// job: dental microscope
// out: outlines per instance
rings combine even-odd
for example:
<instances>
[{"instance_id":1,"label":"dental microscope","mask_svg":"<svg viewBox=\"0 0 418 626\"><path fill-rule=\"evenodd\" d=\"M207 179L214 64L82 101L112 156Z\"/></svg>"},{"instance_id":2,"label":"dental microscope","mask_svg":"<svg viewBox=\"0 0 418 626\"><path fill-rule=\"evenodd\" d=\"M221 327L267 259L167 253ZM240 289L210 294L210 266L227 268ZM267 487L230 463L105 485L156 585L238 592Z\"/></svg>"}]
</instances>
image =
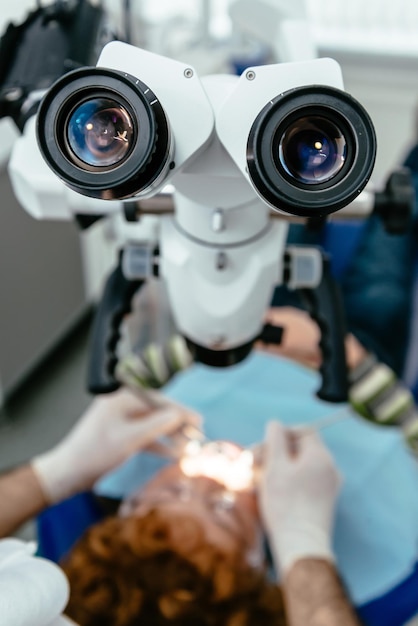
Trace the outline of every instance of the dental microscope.
<instances>
[{"instance_id":1,"label":"dental microscope","mask_svg":"<svg viewBox=\"0 0 418 626\"><path fill-rule=\"evenodd\" d=\"M199 77L194 66L118 41L105 42L104 30L97 27L100 20L94 15L95 40L103 44L97 63L91 64L92 50L84 50L83 62L61 68L59 77L51 74L53 85L38 84L20 92L21 102L13 92L22 82L22 64L12 78L3 71L0 114L13 116L22 132L14 146L8 169L15 193L25 210L38 219L75 219L84 227L98 219L118 213L124 225L120 256L106 283L93 325L87 388L94 394L116 390L121 385L115 374L118 361L117 348L124 319L129 314L135 294L152 276L164 281L175 324L194 360L216 367L232 366L248 356L257 340L279 344L282 329L266 326L263 321L275 287L284 284L300 291L314 320L320 325L323 360L320 398L333 402L346 401L348 388L344 345L345 325L340 295L326 255L320 248L285 244L290 220L318 223L349 205L359 201L372 172L376 150L375 132L368 113L358 101L345 92L340 66L330 58L249 67L239 76L218 74ZM384 192L375 195L382 208L397 202L405 207L405 180L399 173Z\"/></svg>"}]
</instances>

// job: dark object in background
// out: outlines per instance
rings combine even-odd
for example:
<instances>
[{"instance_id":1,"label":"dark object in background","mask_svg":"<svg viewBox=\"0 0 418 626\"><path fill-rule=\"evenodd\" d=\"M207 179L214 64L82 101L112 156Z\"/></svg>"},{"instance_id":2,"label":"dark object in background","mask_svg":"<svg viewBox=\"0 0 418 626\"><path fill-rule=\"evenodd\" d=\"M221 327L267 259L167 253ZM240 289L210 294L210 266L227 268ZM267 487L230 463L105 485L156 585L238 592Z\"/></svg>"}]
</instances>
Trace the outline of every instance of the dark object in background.
<instances>
[{"instance_id":1,"label":"dark object in background","mask_svg":"<svg viewBox=\"0 0 418 626\"><path fill-rule=\"evenodd\" d=\"M106 13L100 2L94 5L88 0L57 0L52 4L44 7L40 7L29 13L25 21L18 25L11 23L7 26L0 40L0 117L11 117L21 132L29 117L35 113L45 90L62 75L78 67L95 64L102 48L108 42L117 38L107 25Z\"/></svg>"}]
</instances>

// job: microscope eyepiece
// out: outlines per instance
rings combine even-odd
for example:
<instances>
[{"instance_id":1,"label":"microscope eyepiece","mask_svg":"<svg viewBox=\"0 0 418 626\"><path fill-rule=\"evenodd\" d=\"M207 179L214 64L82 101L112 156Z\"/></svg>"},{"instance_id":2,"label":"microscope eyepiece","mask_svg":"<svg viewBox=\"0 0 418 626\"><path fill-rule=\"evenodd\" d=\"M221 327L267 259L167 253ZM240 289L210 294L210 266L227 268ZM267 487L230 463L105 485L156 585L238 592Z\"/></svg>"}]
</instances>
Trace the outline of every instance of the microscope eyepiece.
<instances>
[{"instance_id":1,"label":"microscope eyepiece","mask_svg":"<svg viewBox=\"0 0 418 626\"><path fill-rule=\"evenodd\" d=\"M249 174L254 186L270 205L288 213L307 217L325 215L344 207L357 197L368 181L374 165L376 150L376 141L374 127L366 111L355 99L345 92L328 86L311 85L289 90L269 102L256 117L249 134L247 146L247 161Z\"/></svg>"},{"instance_id":2,"label":"microscope eyepiece","mask_svg":"<svg viewBox=\"0 0 418 626\"><path fill-rule=\"evenodd\" d=\"M156 96L148 86L128 74L104 68L83 68L66 74L53 85L44 98L38 111L37 126L38 141L42 154L53 171L70 187L81 194L104 199L121 199L136 195L145 189L149 191L166 173L170 167L172 152L171 132L165 113Z\"/></svg>"}]
</instances>

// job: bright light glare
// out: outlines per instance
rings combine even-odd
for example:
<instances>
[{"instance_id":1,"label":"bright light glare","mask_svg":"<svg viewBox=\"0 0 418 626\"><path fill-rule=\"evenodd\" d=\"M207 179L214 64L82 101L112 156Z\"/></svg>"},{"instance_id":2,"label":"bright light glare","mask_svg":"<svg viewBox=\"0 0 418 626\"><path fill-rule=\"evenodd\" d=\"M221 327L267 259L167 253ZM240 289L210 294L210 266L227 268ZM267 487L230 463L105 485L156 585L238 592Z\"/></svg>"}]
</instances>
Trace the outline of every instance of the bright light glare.
<instances>
[{"instance_id":1,"label":"bright light glare","mask_svg":"<svg viewBox=\"0 0 418 626\"><path fill-rule=\"evenodd\" d=\"M191 441L186 447L185 453L180 462L180 466L184 474L188 476L203 476L213 479L225 486L226 489L234 491L240 491L252 488L254 479L253 466L253 454L248 450L243 450L237 446L228 442L214 442L202 444L196 441Z\"/></svg>"}]
</instances>

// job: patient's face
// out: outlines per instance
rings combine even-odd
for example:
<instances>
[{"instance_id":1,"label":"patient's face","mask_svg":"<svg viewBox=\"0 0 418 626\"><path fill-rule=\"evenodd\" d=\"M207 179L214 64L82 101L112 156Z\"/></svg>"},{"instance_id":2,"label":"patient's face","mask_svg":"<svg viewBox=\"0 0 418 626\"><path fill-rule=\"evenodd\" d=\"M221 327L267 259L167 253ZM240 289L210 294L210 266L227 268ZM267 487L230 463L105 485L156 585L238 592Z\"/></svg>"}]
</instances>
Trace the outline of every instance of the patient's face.
<instances>
[{"instance_id":1,"label":"patient's face","mask_svg":"<svg viewBox=\"0 0 418 626\"><path fill-rule=\"evenodd\" d=\"M187 476L182 469L181 464L177 463L163 469L142 488L122 505L120 512L122 516L135 515L142 516L155 508L175 524L176 518L190 517L197 521L203 530L207 542L225 552L237 552L247 555L247 562L255 567L262 566L264 559L261 529L254 490L250 486L234 491L218 481L203 475Z\"/></svg>"}]
</instances>

